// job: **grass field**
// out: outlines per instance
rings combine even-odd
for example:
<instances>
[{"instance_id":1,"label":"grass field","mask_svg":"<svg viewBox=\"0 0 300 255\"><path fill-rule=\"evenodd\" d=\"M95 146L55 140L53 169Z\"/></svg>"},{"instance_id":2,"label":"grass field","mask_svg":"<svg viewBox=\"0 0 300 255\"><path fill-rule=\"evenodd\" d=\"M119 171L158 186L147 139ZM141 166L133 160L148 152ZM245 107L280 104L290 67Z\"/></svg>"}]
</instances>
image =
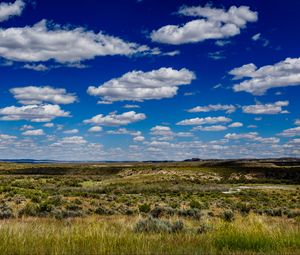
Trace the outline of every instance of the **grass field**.
<instances>
[{"instance_id":1,"label":"grass field","mask_svg":"<svg viewBox=\"0 0 300 255\"><path fill-rule=\"evenodd\" d=\"M267 161L224 161L148 163L36 164L0 163L0 254L300 254L300 169L299 162Z\"/></svg>"}]
</instances>

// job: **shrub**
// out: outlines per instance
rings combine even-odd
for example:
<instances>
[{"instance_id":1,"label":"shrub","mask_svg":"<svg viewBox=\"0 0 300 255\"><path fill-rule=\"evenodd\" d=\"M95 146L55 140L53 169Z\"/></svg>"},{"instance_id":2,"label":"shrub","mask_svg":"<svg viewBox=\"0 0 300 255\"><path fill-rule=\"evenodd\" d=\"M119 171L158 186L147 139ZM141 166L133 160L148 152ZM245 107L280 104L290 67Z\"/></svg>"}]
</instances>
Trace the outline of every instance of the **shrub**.
<instances>
[{"instance_id":1,"label":"shrub","mask_svg":"<svg viewBox=\"0 0 300 255\"><path fill-rule=\"evenodd\" d=\"M156 233L165 232L170 233L179 232L183 230L184 229L184 225L182 221L177 221L173 223L168 221L166 221L151 217L147 217L149 218L139 220L134 228L135 233L136 232L151 232Z\"/></svg>"},{"instance_id":2,"label":"shrub","mask_svg":"<svg viewBox=\"0 0 300 255\"><path fill-rule=\"evenodd\" d=\"M200 201L194 200L193 199L190 203L190 207L192 208L201 209L205 209L206 208L204 204L199 202Z\"/></svg>"},{"instance_id":3,"label":"shrub","mask_svg":"<svg viewBox=\"0 0 300 255\"><path fill-rule=\"evenodd\" d=\"M213 230L213 229L212 225L205 223L203 223L198 227L197 232L199 234L204 234Z\"/></svg>"},{"instance_id":4,"label":"shrub","mask_svg":"<svg viewBox=\"0 0 300 255\"><path fill-rule=\"evenodd\" d=\"M59 206L63 204L63 197L60 195L56 195L52 197L51 197L48 199L49 203L50 203L54 206Z\"/></svg>"},{"instance_id":5,"label":"shrub","mask_svg":"<svg viewBox=\"0 0 300 255\"><path fill-rule=\"evenodd\" d=\"M249 214L250 210L251 210L251 206L249 204L243 203L238 203L236 206L236 207L240 212L242 215L245 215Z\"/></svg>"},{"instance_id":6,"label":"shrub","mask_svg":"<svg viewBox=\"0 0 300 255\"><path fill-rule=\"evenodd\" d=\"M155 217L153 218L158 218L164 215L167 216L165 215L171 216L175 214L175 210L174 209L170 207L166 207L159 206L157 207L156 207L150 212L151 216Z\"/></svg>"},{"instance_id":7,"label":"shrub","mask_svg":"<svg viewBox=\"0 0 300 255\"><path fill-rule=\"evenodd\" d=\"M70 204L66 206L66 209L73 211L78 211L82 209L81 207L75 204Z\"/></svg>"},{"instance_id":8,"label":"shrub","mask_svg":"<svg viewBox=\"0 0 300 255\"><path fill-rule=\"evenodd\" d=\"M150 204L145 203L140 205L139 206L139 211L145 213L149 213L151 209L151 208Z\"/></svg>"},{"instance_id":9,"label":"shrub","mask_svg":"<svg viewBox=\"0 0 300 255\"><path fill-rule=\"evenodd\" d=\"M79 217L81 217L85 215L80 211L76 211L64 210L56 209L51 212L51 214L52 216L59 220L70 218Z\"/></svg>"},{"instance_id":10,"label":"shrub","mask_svg":"<svg viewBox=\"0 0 300 255\"><path fill-rule=\"evenodd\" d=\"M26 201L26 198L23 196L16 195L13 199L15 203L16 204L20 204L24 201Z\"/></svg>"},{"instance_id":11,"label":"shrub","mask_svg":"<svg viewBox=\"0 0 300 255\"><path fill-rule=\"evenodd\" d=\"M23 216L37 216L39 213L39 208L38 204L33 203L29 202L29 204L28 202L24 208L20 210L19 215L21 216L25 215Z\"/></svg>"},{"instance_id":12,"label":"shrub","mask_svg":"<svg viewBox=\"0 0 300 255\"><path fill-rule=\"evenodd\" d=\"M96 214L103 215L111 215L115 214L115 212L109 208L108 208L104 206L100 205L95 211Z\"/></svg>"},{"instance_id":13,"label":"shrub","mask_svg":"<svg viewBox=\"0 0 300 255\"><path fill-rule=\"evenodd\" d=\"M185 217L189 217L197 219L200 219L201 217L201 211L198 209L195 208L191 209L187 209L179 210L178 215L181 216Z\"/></svg>"},{"instance_id":14,"label":"shrub","mask_svg":"<svg viewBox=\"0 0 300 255\"><path fill-rule=\"evenodd\" d=\"M288 211L287 215L289 219L290 218L295 218L300 216L300 211Z\"/></svg>"},{"instance_id":15,"label":"shrub","mask_svg":"<svg viewBox=\"0 0 300 255\"><path fill-rule=\"evenodd\" d=\"M234 213L230 210L226 210L228 211L224 211L221 216L222 219L228 222L232 222L234 219Z\"/></svg>"},{"instance_id":16,"label":"shrub","mask_svg":"<svg viewBox=\"0 0 300 255\"><path fill-rule=\"evenodd\" d=\"M0 206L0 219L5 219L12 218L14 217L13 210L8 206L4 204L3 204L1 205Z\"/></svg>"}]
</instances>

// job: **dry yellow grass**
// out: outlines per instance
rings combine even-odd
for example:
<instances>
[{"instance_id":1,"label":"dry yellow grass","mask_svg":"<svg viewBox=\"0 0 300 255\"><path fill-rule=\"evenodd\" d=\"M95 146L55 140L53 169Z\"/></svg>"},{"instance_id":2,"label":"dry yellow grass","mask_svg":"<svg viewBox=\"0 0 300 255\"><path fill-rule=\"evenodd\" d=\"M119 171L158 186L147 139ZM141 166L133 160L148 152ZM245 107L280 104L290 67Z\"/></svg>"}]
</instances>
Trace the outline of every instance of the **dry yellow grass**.
<instances>
[{"instance_id":1,"label":"dry yellow grass","mask_svg":"<svg viewBox=\"0 0 300 255\"><path fill-rule=\"evenodd\" d=\"M274 219L269 219L265 217L251 215L245 218L240 216L231 224L218 219L206 221L214 226L212 231L204 234L198 234L194 231L201 222L193 220L185 222L186 229L178 233L134 233L133 228L139 217L112 216L102 217L92 217L62 221L49 219L26 218L1 221L0 226L0 254L124 254L300 254L300 233L299 226L296 222L280 218Z\"/></svg>"}]
</instances>

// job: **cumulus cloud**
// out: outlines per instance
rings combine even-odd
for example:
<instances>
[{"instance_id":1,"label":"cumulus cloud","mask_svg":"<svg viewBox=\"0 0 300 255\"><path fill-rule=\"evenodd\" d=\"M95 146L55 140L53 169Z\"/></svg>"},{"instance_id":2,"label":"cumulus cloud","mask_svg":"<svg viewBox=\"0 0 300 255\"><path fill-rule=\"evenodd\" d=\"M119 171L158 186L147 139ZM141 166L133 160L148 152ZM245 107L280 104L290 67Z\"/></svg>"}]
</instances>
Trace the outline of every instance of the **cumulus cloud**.
<instances>
[{"instance_id":1,"label":"cumulus cloud","mask_svg":"<svg viewBox=\"0 0 300 255\"><path fill-rule=\"evenodd\" d=\"M243 125L243 123L239 122L235 122L231 124L227 127L237 128L235 127L242 127Z\"/></svg>"},{"instance_id":2,"label":"cumulus cloud","mask_svg":"<svg viewBox=\"0 0 300 255\"><path fill-rule=\"evenodd\" d=\"M258 33L252 36L252 40L255 41L259 40L261 37L261 33Z\"/></svg>"},{"instance_id":3,"label":"cumulus cloud","mask_svg":"<svg viewBox=\"0 0 300 255\"><path fill-rule=\"evenodd\" d=\"M0 140L1 142L5 140L13 140L17 138L16 136L13 136L5 134L0 134Z\"/></svg>"},{"instance_id":4,"label":"cumulus cloud","mask_svg":"<svg viewBox=\"0 0 300 255\"><path fill-rule=\"evenodd\" d=\"M140 108L140 106L138 105L131 104L127 104L122 107L128 109L136 108Z\"/></svg>"},{"instance_id":5,"label":"cumulus cloud","mask_svg":"<svg viewBox=\"0 0 300 255\"><path fill-rule=\"evenodd\" d=\"M49 70L49 67L45 66L47 65L41 64L26 64L22 67L25 69L28 69L36 71L45 71Z\"/></svg>"},{"instance_id":6,"label":"cumulus cloud","mask_svg":"<svg viewBox=\"0 0 300 255\"><path fill-rule=\"evenodd\" d=\"M169 127L168 126L156 125L150 129L150 134L153 136L155 136L155 139L162 140L171 140L176 137L191 137L194 135L190 132L175 132Z\"/></svg>"},{"instance_id":7,"label":"cumulus cloud","mask_svg":"<svg viewBox=\"0 0 300 255\"><path fill-rule=\"evenodd\" d=\"M72 136L70 137L65 137L63 138L59 141L53 144L54 146L69 145L75 145L73 144L78 145L85 144L88 142L81 136Z\"/></svg>"},{"instance_id":8,"label":"cumulus cloud","mask_svg":"<svg viewBox=\"0 0 300 255\"><path fill-rule=\"evenodd\" d=\"M41 129L36 129L34 130L28 130L23 132L22 135L29 136L39 136L44 135L44 131Z\"/></svg>"},{"instance_id":9,"label":"cumulus cloud","mask_svg":"<svg viewBox=\"0 0 300 255\"><path fill-rule=\"evenodd\" d=\"M277 135L284 137L293 137L300 136L300 126L298 126L296 127L287 129Z\"/></svg>"},{"instance_id":10,"label":"cumulus cloud","mask_svg":"<svg viewBox=\"0 0 300 255\"><path fill-rule=\"evenodd\" d=\"M247 22L256 22L258 18L257 13L250 10L248 6L239 6L241 7L232 6L227 10L214 8L207 6L203 7L199 6L189 7L183 6L178 13L185 16L193 17L197 17L198 19L188 22L182 26L176 25L166 25L151 33L151 39L156 42L177 45L187 43L195 43L210 39L219 39L228 38L240 34L241 30L246 27Z\"/></svg>"},{"instance_id":11,"label":"cumulus cloud","mask_svg":"<svg viewBox=\"0 0 300 255\"><path fill-rule=\"evenodd\" d=\"M69 104L74 103L77 99L76 95L75 95L71 93L67 93L65 89L61 88L55 88L48 86L39 87L35 86L29 86L25 87L18 87L10 89L10 91L18 101L19 103L24 104L41 104L45 102L49 102L55 104Z\"/></svg>"},{"instance_id":12,"label":"cumulus cloud","mask_svg":"<svg viewBox=\"0 0 300 255\"><path fill-rule=\"evenodd\" d=\"M79 130L77 129L69 129L71 130L66 130L62 132L65 134L75 134L79 132Z\"/></svg>"},{"instance_id":13,"label":"cumulus cloud","mask_svg":"<svg viewBox=\"0 0 300 255\"><path fill-rule=\"evenodd\" d=\"M283 110L282 108L289 105L289 101L278 101L274 103L264 104L258 104L246 106L243 106L242 109L244 113L255 114L281 114L288 113L288 111L287 110Z\"/></svg>"},{"instance_id":14,"label":"cumulus cloud","mask_svg":"<svg viewBox=\"0 0 300 255\"><path fill-rule=\"evenodd\" d=\"M173 132L170 127L166 126L162 126L158 125L154 127L152 127L150 131L152 135L163 135L161 136L173 135Z\"/></svg>"},{"instance_id":15,"label":"cumulus cloud","mask_svg":"<svg viewBox=\"0 0 300 255\"><path fill-rule=\"evenodd\" d=\"M209 124L222 123L226 123L232 121L231 119L223 116L218 116L220 117L214 117L196 118L186 119L179 122L175 125L198 125Z\"/></svg>"},{"instance_id":16,"label":"cumulus cloud","mask_svg":"<svg viewBox=\"0 0 300 255\"><path fill-rule=\"evenodd\" d=\"M262 143L279 143L280 139L275 137L270 137L264 138L259 136L257 132L251 132L247 133L239 133L241 134L233 133L229 133L225 135L225 138L231 140L249 139L248 140L259 142Z\"/></svg>"},{"instance_id":17,"label":"cumulus cloud","mask_svg":"<svg viewBox=\"0 0 300 255\"><path fill-rule=\"evenodd\" d=\"M32 26L3 28L0 29L0 56L8 60L26 62L39 62L51 60L61 63L77 63L85 60L92 59L98 56L119 55L130 56L137 53L150 53L151 49L144 45L139 45L135 43L127 42L117 37L107 35L102 32L96 33L85 29L81 27L73 28L69 26L61 26L44 20L41 21Z\"/></svg>"},{"instance_id":18,"label":"cumulus cloud","mask_svg":"<svg viewBox=\"0 0 300 255\"><path fill-rule=\"evenodd\" d=\"M233 105L225 105L217 104L215 105L199 106L192 108L188 110L187 111L191 113L203 112L220 111L226 111L226 113L233 113L236 109L237 108Z\"/></svg>"},{"instance_id":19,"label":"cumulus cloud","mask_svg":"<svg viewBox=\"0 0 300 255\"><path fill-rule=\"evenodd\" d=\"M30 129L31 129L35 128L31 125L28 125L27 124L23 125L20 129L22 131Z\"/></svg>"},{"instance_id":20,"label":"cumulus cloud","mask_svg":"<svg viewBox=\"0 0 300 255\"><path fill-rule=\"evenodd\" d=\"M204 126L198 126L193 128L193 131L208 131L212 132L223 131L227 129L227 127L222 125L211 125L213 126L208 126L202 127Z\"/></svg>"},{"instance_id":21,"label":"cumulus cloud","mask_svg":"<svg viewBox=\"0 0 300 255\"><path fill-rule=\"evenodd\" d=\"M13 3L6 3L4 2L0 3L0 22L7 20L13 16L20 16L25 6L25 4L22 0L18 0Z\"/></svg>"},{"instance_id":22,"label":"cumulus cloud","mask_svg":"<svg viewBox=\"0 0 300 255\"><path fill-rule=\"evenodd\" d=\"M125 135L140 136L141 134L141 132L139 131L132 131L125 128L120 128L116 130L111 130L107 131L107 134L116 135Z\"/></svg>"},{"instance_id":23,"label":"cumulus cloud","mask_svg":"<svg viewBox=\"0 0 300 255\"><path fill-rule=\"evenodd\" d=\"M89 127L88 132L100 132L104 129L102 127L98 126L94 126L90 128Z\"/></svg>"},{"instance_id":24,"label":"cumulus cloud","mask_svg":"<svg viewBox=\"0 0 300 255\"><path fill-rule=\"evenodd\" d=\"M84 121L84 123L88 123L93 124L108 126L114 126L125 125L146 119L146 115L142 113L137 113L134 111L129 111L118 115L117 113L113 112L108 115L104 116L106 115L100 114L95 116L90 119Z\"/></svg>"},{"instance_id":25,"label":"cumulus cloud","mask_svg":"<svg viewBox=\"0 0 300 255\"><path fill-rule=\"evenodd\" d=\"M49 128L54 127L54 124L52 123L47 123L42 126Z\"/></svg>"},{"instance_id":26,"label":"cumulus cloud","mask_svg":"<svg viewBox=\"0 0 300 255\"><path fill-rule=\"evenodd\" d=\"M145 140L144 136L137 136L133 138L133 141L136 142L143 142Z\"/></svg>"},{"instance_id":27,"label":"cumulus cloud","mask_svg":"<svg viewBox=\"0 0 300 255\"><path fill-rule=\"evenodd\" d=\"M250 93L254 95L263 95L268 89L275 88L290 86L295 86L300 85L300 58L287 58L284 60L279 62L272 65L268 65L258 68L252 63L241 66L230 71L229 74L233 75L235 79L241 79L245 78L246 80L234 85L233 88L235 92L245 91Z\"/></svg>"},{"instance_id":28,"label":"cumulus cloud","mask_svg":"<svg viewBox=\"0 0 300 255\"><path fill-rule=\"evenodd\" d=\"M215 42L215 46L216 45L220 47L223 47L231 43L231 41L227 40L218 40Z\"/></svg>"},{"instance_id":29,"label":"cumulus cloud","mask_svg":"<svg viewBox=\"0 0 300 255\"><path fill-rule=\"evenodd\" d=\"M52 120L57 117L69 117L70 113L62 110L59 105L53 105L48 104L44 105L28 105L19 107L15 106L11 106L3 108L0 108L0 117L1 115L0 120L28 120L34 122L48 122Z\"/></svg>"},{"instance_id":30,"label":"cumulus cloud","mask_svg":"<svg viewBox=\"0 0 300 255\"><path fill-rule=\"evenodd\" d=\"M195 77L194 73L184 68L177 70L170 68L160 68L160 69L147 72L139 71L131 71L118 78L115 78L106 82L98 87L90 86L87 91L90 95L101 97L102 100L108 102L129 100L134 101L140 101L153 99L170 98L176 95L179 86L190 84Z\"/></svg>"},{"instance_id":31,"label":"cumulus cloud","mask_svg":"<svg viewBox=\"0 0 300 255\"><path fill-rule=\"evenodd\" d=\"M295 125L300 125L300 119L296 119L295 121Z\"/></svg>"}]
</instances>

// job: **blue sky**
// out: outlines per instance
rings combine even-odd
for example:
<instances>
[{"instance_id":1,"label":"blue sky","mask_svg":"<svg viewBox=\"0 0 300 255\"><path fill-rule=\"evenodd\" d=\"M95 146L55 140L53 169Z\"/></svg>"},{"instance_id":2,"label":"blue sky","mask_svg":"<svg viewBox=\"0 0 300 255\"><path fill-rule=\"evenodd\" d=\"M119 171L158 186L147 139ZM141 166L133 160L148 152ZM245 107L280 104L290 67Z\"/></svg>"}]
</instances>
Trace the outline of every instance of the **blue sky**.
<instances>
[{"instance_id":1,"label":"blue sky","mask_svg":"<svg viewBox=\"0 0 300 255\"><path fill-rule=\"evenodd\" d=\"M28 1L0 1L0 158L23 158L69 160L180 160L193 157L206 158L239 158L299 156L300 146L299 94L300 90L300 35L298 31L300 2L295 0L279 1L194 1L156 0L66 1Z\"/></svg>"}]
</instances>

